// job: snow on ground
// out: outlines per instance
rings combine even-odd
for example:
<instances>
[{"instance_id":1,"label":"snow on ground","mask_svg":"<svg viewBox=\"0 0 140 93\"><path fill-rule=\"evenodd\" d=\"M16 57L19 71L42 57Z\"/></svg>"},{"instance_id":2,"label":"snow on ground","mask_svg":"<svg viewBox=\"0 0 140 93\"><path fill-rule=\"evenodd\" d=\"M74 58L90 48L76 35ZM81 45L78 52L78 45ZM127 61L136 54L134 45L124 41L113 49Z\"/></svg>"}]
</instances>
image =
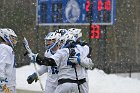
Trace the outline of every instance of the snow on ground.
<instances>
[{"instance_id":1,"label":"snow on ground","mask_svg":"<svg viewBox=\"0 0 140 93\"><path fill-rule=\"evenodd\" d=\"M88 71L89 77L89 93L140 93L140 79L134 78L130 78L124 74L124 75L107 74L102 71L102 70L95 69L91 71ZM24 66L20 68L17 68L17 89L31 90L40 91L41 91L41 89L38 82L37 83L29 84L26 82L27 77L35 71L34 67L32 64L29 66ZM47 76L47 74L44 74L41 78L43 85L45 85L45 80ZM136 74L135 72L135 76L140 76L140 74Z\"/></svg>"},{"instance_id":2,"label":"snow on ground","mask_svg":"<svg viewBox=\"0 0 140 93\"><path fill-rule=\"evenodd\" d=\"M140 93L140 89L139 88L140 84L140 80L136 79L134 79L127 77L122 77L115 75L112 74L108 75L110 74L105 74L103 71L96 69L92 71L89 71L89 84L90 92L88 93Z\"/></svg>"},{"instance_id":3,"label":"snow on ground","mask_svg":"<svg viewBox=\"0 0 140 93\"><path fill-rule=\"evenodd\" d=\"M41 91L41 89L39 83L39 82L34 83L34 81L32 84L28 84L27 81L26 82L28 76L35 72L34 65L32 64L29 66L24 66L20 68L17 68L16 73L16 79L17 87L16 85L17 89L33 90L37 91ZM47 78L44 78L48 76L45 74L42 76L41 75L41 80L43 84L44 86L45 84L45 79Z\"/></svg>"}]
</instances>

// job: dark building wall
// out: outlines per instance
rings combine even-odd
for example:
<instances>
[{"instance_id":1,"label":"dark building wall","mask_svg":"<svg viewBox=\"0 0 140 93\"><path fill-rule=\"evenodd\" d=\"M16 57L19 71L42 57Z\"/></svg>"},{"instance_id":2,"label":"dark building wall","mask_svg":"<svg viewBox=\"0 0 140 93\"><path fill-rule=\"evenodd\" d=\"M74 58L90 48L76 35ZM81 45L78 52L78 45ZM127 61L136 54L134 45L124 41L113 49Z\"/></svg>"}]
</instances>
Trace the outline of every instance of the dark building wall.
<instances>
[{"instance_id":1,"label":"dark building wall","mask_svg":"<svg viewBox=\"0 0 140 93\"><path fill-rule=\"evenodd\" d=\"M140 36L139 29L140 25L139 24L139 12L138 12L140 9L139 4L140 4L139 0L117 0L117 14L116 19L117 17L116 24L112 27L108 27L107 44L106 59L107 59L106 63L109 64L109 68L111 71L112 72L127 72L131 70L134 71L140 71L139 67L140 63L139 58L140 57L139 52L139 45L140 39L139 34Z\"/></svg>"},{"instance_id":2,"label":"dark building wall","mask_svg":"<svg viewBox=\"0 0 140 93\"><path fill-rule=\"evenodd\" d=\"M121 72L140 71L139 67L140 65L140 44L140 36L139 38L140 32L140 16L139 18L140 10L140 5L139 7L140 1L138 0L115 0L117 1L116 4L117 11L116 12L116 23L112 26L106 26L106 32L100 37L105 37L104 41L102 38L98 40L97 39L93 39L93 44L92 46L94 50L93 55L93 59L95 63L95 66L99 68L104 70L109 73L112 72Z\"/></svg>"},{"instance_id":3,"label":"dark building wall","mask_svg":"<svg viewBox=\"0 0 140 93\"><path fill-rule=\"evenodd\" d=\"M135 62L140 63L140 7L139 3L140 5L140 0L135 0L136 8L136 43L137 41L136 46L136 59L137 61Z\"/></svg>"}]
</instances>

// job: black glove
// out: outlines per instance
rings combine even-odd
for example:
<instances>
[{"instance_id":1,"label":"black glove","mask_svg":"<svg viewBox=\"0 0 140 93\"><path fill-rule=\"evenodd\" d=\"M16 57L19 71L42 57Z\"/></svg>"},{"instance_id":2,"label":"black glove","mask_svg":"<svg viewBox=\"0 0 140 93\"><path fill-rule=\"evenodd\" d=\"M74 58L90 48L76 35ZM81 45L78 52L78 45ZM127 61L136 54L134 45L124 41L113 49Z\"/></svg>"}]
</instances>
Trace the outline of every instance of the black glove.
<instances>
[{"instance_id":1,"label":"black glove","mask_svg":"<svg viewBox=\"0 0 140 93\"><path fill-rule=\"evenodd\" d=\"M74 48L76 46L76 42L72 40L67 40L65 45L64 48Z\"/></svg>"},{"instance_id":2,"label":"black glove","mask_svg":"<svg viewBox=\"0 0 140 93\"><path fill-rule=\"evenodd\" d=\"M91 54L92 56L92 47L89 47L89 54L87 56L88 58L92 58Z\"/></svg>"},{"instance_id":3,"label":"black glove","mask_svg":"<svg viewBox=\"0 0 140 93\"><path fill-rule=\"evenodd\" d=\"M33 75L28 76L27 80L28 84L30 84L34 81L37 82L38 78L36 73L31 74Z\"/></svg>"}]
</instances>

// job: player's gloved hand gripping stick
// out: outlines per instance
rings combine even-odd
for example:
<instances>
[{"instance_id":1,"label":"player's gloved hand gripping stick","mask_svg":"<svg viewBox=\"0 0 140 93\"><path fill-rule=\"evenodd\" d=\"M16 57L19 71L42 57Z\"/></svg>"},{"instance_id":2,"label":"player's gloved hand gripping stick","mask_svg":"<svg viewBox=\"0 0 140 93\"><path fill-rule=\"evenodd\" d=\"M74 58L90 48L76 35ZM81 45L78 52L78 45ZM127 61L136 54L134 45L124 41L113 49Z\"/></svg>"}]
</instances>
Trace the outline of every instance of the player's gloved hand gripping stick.
<instances>
[{"instance_id":1,"label":"player's gloved hand gripping stick","mask_svg":"<svg viewBox=\"0 0 140 93\"><path fill-rule=\"evenodd\" d=\"M34 65L34 69L35 67L36 72L40 85L41 88L43 93L44 93L44 89L42 83L38 72L37 69L35 62L36 62L36 58L38 54L36 54L32 53L32 51L29 46L29 45L27 40L24 36L23 45L26 50L26 55L28 55L31 59L31 60Z\"/></svg>"},{"instance_id":2,"label":"player's gloved hand gripping stick","mask_svg":"<svg viewBox=\"0 0 140 93\"><path fill-rule=\"evenodd\" d=\"M5 80L0 80L0 87L4 92L5 93L11 93L10 89L7 87L6 82L9 82L7 81L6 81L7 77Z\"/></svg>"},{"instance_id":3,"label":"player's gloved hand gripping stick","mask_svg":"<svg viewBox=\"0 0 140 93\"><path fill-rule=\"evenodd\" d=\"M7 93L11 93L10 89L6 86L6 83L3 87L4 92Z\"/></svg>"}]
</instances>

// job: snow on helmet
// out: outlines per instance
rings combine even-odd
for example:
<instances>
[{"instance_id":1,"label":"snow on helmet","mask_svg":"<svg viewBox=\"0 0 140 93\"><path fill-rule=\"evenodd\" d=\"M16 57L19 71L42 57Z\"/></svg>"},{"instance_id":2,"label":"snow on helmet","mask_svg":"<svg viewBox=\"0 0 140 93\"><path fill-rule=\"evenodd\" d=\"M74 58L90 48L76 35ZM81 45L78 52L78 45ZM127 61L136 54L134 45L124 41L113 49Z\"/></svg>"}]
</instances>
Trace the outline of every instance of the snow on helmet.
<instances>
[{"instance_id":1,"label":"snow on helmet","mask_svg":"<svg viewBox=\"0 0 140 93\"><path fill-rule=\"evenodd\" d=\"M73 28L68 29L69 33L72 33L76 39L76 40L80 38L81 36L82 38L82 34L81 29Z\"/></svg>"},{"instance_id":2,"label":"snow on helmet","mask_svg":"<svg viewBox=\"0 0 140 93\"><path fill-rule=\"evenodd\" d=\"M4 39L5 43L6 42L13 47L16 45L17 41L17 36L13 30L8 28L2 28L4 29L0 29L0 37Z\"/></svg>"},{"instance_id":3,"label":"snow on helmet","mask_svg":"<svg viewBox=\"0 0 140 93\"><path fill-rule=\"evenodd\" d=\"M43 39L45 39L45 45L47 49L50 49L51 45L52 47L53 45L57 40L58 42L58 40L61 36L61 34L59 33L53 32L49 32L47 36Z\"/></svg>"}]
</instances>

